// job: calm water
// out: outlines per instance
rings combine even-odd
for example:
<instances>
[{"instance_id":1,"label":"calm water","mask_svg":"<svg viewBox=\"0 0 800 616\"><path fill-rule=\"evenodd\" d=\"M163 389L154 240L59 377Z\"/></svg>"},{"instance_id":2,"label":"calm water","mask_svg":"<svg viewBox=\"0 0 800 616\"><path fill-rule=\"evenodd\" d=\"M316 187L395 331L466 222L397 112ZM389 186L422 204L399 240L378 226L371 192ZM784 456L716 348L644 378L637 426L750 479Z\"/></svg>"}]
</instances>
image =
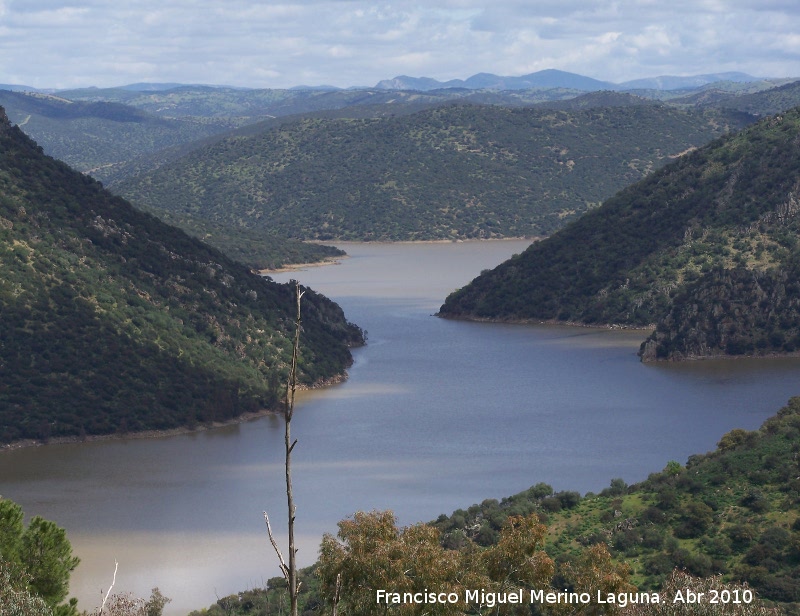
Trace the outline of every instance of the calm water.
<instances>
[{"instance_id":1,"label":"calm water","mask_svg":"<svg viewBox=\"0 0 800 616\"><path fill-rule=\"evenodd\" d=\"M369 346L356 351L348 383L303 396L292 426L298 441L294 461L301 565L313 563L322 533L336 531L336 522L359 509L393 509L403 524L426 520L488 498L502 498L543 480L562 490L599 491L614 477L637 482L674 459L684 463L689 454L711 450L722 434L735 427L753 429L799 391L800 359L721 361L643 366L635 355L643 333L543 326L516 326L452 322L431 317L447 293L526 246L521 242L411 245L345 245L350 257L339 265L274 276L281 281L294 277L340 302L350 319L369 331ZM282 423L272 417L214 431L154 440L112 441L21 450L0 455L0 493L21 503L28 514L40 514L65 526L82 563L73 577L72 590L85 610L98 605L119 560L116 590L146 595L154 585L173 598L168 614L184 614L238 590L258 585L279 573L266 536L262 512L268 510L276 531L285 533L285 506L282 483Z\"/></svg>"}]
</instances>

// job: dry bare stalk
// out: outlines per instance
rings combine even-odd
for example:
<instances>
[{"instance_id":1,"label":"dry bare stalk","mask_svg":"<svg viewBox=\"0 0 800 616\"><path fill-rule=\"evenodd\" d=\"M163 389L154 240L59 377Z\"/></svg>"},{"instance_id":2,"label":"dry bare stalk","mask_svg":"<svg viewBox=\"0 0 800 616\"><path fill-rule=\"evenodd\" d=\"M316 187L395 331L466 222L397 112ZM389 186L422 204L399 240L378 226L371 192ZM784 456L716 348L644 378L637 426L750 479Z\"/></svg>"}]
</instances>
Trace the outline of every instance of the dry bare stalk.
<instances>
[{"instance_id":1,"label":"dry bare stalk","mask_svg":"<svg viewBox=\"0 0 800 616\"><path fill-rule=\"evenodd\" d=\"M102 615L103 610L113 588L115 584L116 576L118 568L118 563L115 558L115 568L113 576L112 582L103 600L100 608L98 614L98 616Z\"/></svg>"},{"instance_id":2,"label":"dry bare stalk","mask_svg":"<svg viewBox=\"0 0 800 616\"><path fill-rule=\"evenodd\" d=\"M286 564L283 556L273 535L268 515L266 511L263 512L267 528L270 541L279 559L281 572L288 581L288 568Z\"/></svg>"},{"instance_id":3,"label":"dry bare stalk","mask_svg":"<svg viewBox=\"0 0 800 616\"><path fill-rule=\"evenodd\" d=\"M299 281L294 281L295 286L296 306L295 333L289 378L287 384L284 408L285 430L285 471L288 517L288 538L289 550L288 557L289 561L287 565L274 538L267 513L263 512L270 540L280 561L280 568L287 582L290 599L290 616L298 616L298 597L301 585L297 580L296 556L297 550L295 544L294 529L296 508L294 504L291 476L291 454L298 440L291 441L291 431L290 427L294 409L301 324L301 298L304 293L300 291Z\"/></svg>"},{"instance_id":4,"label":"dry bare stalk","mask_svg":"<svg viewBox=\"0 0 800 616\"><path fill-rule=\"evenodd\" d=\"M341 573L337 573L334 595L333 599L332 616L337 616L338 604L340 599L341 585Z\"/></svg>"}]
</instances>

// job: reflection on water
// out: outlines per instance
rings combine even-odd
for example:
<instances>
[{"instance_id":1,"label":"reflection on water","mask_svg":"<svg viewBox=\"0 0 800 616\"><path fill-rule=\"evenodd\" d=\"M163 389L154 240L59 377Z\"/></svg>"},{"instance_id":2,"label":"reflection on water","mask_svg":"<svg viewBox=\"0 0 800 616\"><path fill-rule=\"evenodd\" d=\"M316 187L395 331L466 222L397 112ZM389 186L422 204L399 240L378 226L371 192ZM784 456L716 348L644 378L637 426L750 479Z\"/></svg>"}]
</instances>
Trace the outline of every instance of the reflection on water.
<instances>
[{"instance_id":1,"label":"reflection on water","mask_svg":"<svg viewBox=\"0 0 800 616\"><path fill-rule=\"evenodd\" d=\"M347 387L334 387L315 390L297 391L296 400L298 404L306 403L320 399L349 399L365 397L369 397L374 399L383 396L394 395L408 393L408 389L396 384L376 383L367 383L359 385L351 385Z\"/></svg>"},{"instance_id":2,"label":"reflection on water","mask_svg":"<svg viewBox=\"0 0 800 616\"><path fill-rule=\"evenodd\" d=\"M322 533L336 531L336 522L358 510L393 509L403 524L426 520L488 498L502 498L544 480L558 489L598 491L616 476L633 483L675 460L712 449L722 434L736 426L752 430L797 392L798 359L715 361L645 366L635 356L645 332L529 325L501 325L447 321L432 317L447 293L526 246L521 241L470 244L350 245L343 264L273 276L282 282L294 277L340 302L349 318L369 331L369 346L356 350L349 381L325 390L301 394L292 432L299 439L294 461L301 566L314 562ZM117 589L148 595L154 585L174 599L169 614L182 614L280 574L265 533L262 511L268 511L277 533L285 532L282 420L272 416L217 430L152 440L111 441L20 450L0 456L0 493L21 503L29 514L43 515L66 527L82 563L74 577L73 590L86 610L98 603L99 589L108 588L115 558L121 563Z\"/></svg>"}]
</instances>

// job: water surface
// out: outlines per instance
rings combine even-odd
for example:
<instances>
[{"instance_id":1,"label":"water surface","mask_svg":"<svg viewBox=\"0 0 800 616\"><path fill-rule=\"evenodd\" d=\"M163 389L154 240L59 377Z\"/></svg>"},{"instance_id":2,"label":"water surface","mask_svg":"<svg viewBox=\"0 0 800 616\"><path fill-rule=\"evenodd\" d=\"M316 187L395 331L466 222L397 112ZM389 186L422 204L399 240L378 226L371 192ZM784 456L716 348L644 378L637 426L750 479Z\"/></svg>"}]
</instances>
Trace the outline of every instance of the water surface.
<instances>
[{"instance_id":1,"label":"water surface","mask_svg":"<svg viewBox=\"0 0 800 616\"><path fill-rule=\"evenodd\" d=\"M322 533L336 531L336 522L357 510L393 509L403 525L430 519L487 498L501 498L543 481L563 490L599 491L617 476L633 483L664 467L669 460L684 462L690 454L712 450L722 434L735 427L754 429L797 392L799 359L712 361L667 365L642 365L635 354L644 332L546 326L503 325L449 321L431 317L448 293L526 246L523 241L445 244L343 245L351 256L338 265L273 276L279 281L297 278L341 303L349 319L369 330L369 346L355 351L355 363L345 384L303 395L292 426L299 443L293 455L301 565L313 563ZM217 430L152 440L109 441L33 448L0 455L0 494L20 502L29 514L43 515L65 526L81 563L71 588L85 610L97 606L119 560L117 588L146 596L154 585L173 600L167 614L182 614L280 574L265 532L262 511L269 512L277 533L285 533L282 422L273 416Z\"/></svg>"}]
</instances>

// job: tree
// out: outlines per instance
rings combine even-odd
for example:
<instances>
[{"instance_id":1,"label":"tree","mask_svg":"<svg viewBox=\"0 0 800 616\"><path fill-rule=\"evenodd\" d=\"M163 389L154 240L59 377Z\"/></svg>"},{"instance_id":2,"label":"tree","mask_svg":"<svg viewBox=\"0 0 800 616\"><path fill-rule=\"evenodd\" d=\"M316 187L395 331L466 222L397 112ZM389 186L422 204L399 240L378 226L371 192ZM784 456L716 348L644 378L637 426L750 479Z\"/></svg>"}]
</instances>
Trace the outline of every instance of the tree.
<instances>
[{"instance_id":1,"label":"tree","mask_svg":"<svg viewBox=\"0 0 800 616\"><path fill-rule=\"evenodd\" d=\"M630 574L630 567L624 563L614 563L605 543L598 543L584 550L575 562L568 563L565 569L565 577L580 593L587 592L593 597L624 593L634 593L638 590L629 582ZM584 614L619 614L619 608L614 603L609 604L592 604L585 606Z\"/></svg>"},{"instance_id":2,"label":"tree","mask_svg":"<svg viewBox=\"0 0 800 616\"><path fill-rule=\"evenodd\" d=\"M498 543L484 552L483 557L489 578L496 584L498 593L524 587L541 587L549 584L554 572L554 563L543 550L546 528L539 520L535 513L528 516L512 516L508 518L501 529Z\"/></svg>"},{"instance_id":3,"label":"tree","mask_svg":"<svg viewBox=\"0 0 800 616\"><path fill-rule=\"evenodd\" d=\"M9 561L17 561L19 558L20 542L24 529L23 521L24 515L22 508L16 503L10 500L0 498L0 556Z\"/></svg>"},{"instance_id":4,"label":"tree","mask_svg":"<svg viewBox=\"0 0 800 616\"><path fill-rule=\"evenodd\" d=\"M31 521L21 538L21 562L31 577L31 589L51 606L59 604L67 597L70 574L77 566L81 559L72 556L72 549L63 528L58 527L55 523L36 516Z\"/></svg>"},{"instance_id":5,"label":"tree","mask_svg":"<svg viewBox=\"0 0 800 616\"><path fill-rule=\"evenodd\" d=\"M23 524L23 511L19 505L9 500L0 498L0 558L14 575L16 580L25 580L24 591L38 597L58 616L66 616L77 613L75 599L66 604L62 604L68 593L69 579L71 573L79 563L79 558L72 556L72 548L64 530L52 522L37 516L32 519L26 528Z\"/></svg>"},{"instance_id":6,"label":"tree","mask_svg":"<svg viewBox=\"0 0 800 616\"><path fill-rule=\"evenodd\" d=\"M293 281L295 286L296 309L295 332L289 377L286 390L284 409L285 439L285 475L288 516L288 545L289 563L285 562L281 552L273 535L267 512L264 512L269 538L280 562L280 568L287 582L290 600L290 616L298 616L298 598L300 587L297 576L296 557L297 549L295 545L294 531L296 508L294 503L291 473L291 455L297 441L291 441L291 422L294 410L297 376L297 368L299 352L299 340L301 328L301 299L303 294L298 281Z\"/></svg>"},{"instance_id":7,"label":"tree","mask_svg":"<svg viewBox=\"0 0 800 616\"><path fill-rule=\"evenodd\" d=\"M98 611L93 613L93 616L162 616L164 606L171 601L160 592L158 588L152 589L150 598L147 600L133 596L127 593L111 594Z\"/></svg>"},{"instance_id":8,"label":"tree","mask_svg":"<svg viewBox=\"0 0 800 616\"><path fill-rule=\"evenodd\" d=\"M331 598L336 592L337 579L341 581L341 604L350 613L369 616L391 613L404 615L429 614L450 615L463 614L482 607L474 601L481 601L480 595L467 597L467 591L483 590L492 595L514 592L521 588L537 588L549 585L553 572L553 562L542 550L545 528L535 515L511 517L502 528L497 545L483 549L470 541L457 551L441 546L439 529L426 524L397 528L394 514L390 511L374 512L358 512L350 519L339 522L338 539L328 534L322 540L318 570L324 595ZM499 604L494 607L498 613L527 613L528 605ZM430 592L436 595L436 601L430 601Z\"/></svg>"},{"instance_id":9,"label":"tree","mask_svg":"<svg viewBox=\"0 0 800 616\"><path fill-rule=\"evenodd\" d=\"M44 600L29 591L28 586L30 576L22 572L20 568L5 560L0 559L0 613L4 616L52 616L53 612Z\"/></svg>"},{"instance_id":10,"label":"tree","mask_svg":"<svg viewBox=\"0 0 800 616\"><path fill-rule=\"evenodd\" d=\"M704 578L698 578L676 569L660 590L661 600L660 604L631 604L621 611L623 616L780 616L781 612L780 608L769 608L745 585L723 583L720 575ZM696 597L701 594L705 600L687 601L690 592ZM715 603L711 602L715 597L719 601Z\"/></svg>"},{"instance_id":11,"label":"tree","mask_svg":"<svg viewBox=\"0 0 800 616\"><path fill-rule=\"evenodd\" d=\"M342 606L350 613L367 616L390 613L401 614L460 614L465 611L464 588L480 587L484 579L476 579L474 569L465 553L445 549L439 544L439 530L424 523L398 529L394 514L390 511L374 511L369 513L357 512L352 518L339 522L338 539L328 534L324 535L320 551L318 574L322 581L322 592L329 600L339 592ZM378 592L416 594L430 592L458 595L458 602L426 603L386 600L378 600Z\"/></svg>"}]
</instances>

